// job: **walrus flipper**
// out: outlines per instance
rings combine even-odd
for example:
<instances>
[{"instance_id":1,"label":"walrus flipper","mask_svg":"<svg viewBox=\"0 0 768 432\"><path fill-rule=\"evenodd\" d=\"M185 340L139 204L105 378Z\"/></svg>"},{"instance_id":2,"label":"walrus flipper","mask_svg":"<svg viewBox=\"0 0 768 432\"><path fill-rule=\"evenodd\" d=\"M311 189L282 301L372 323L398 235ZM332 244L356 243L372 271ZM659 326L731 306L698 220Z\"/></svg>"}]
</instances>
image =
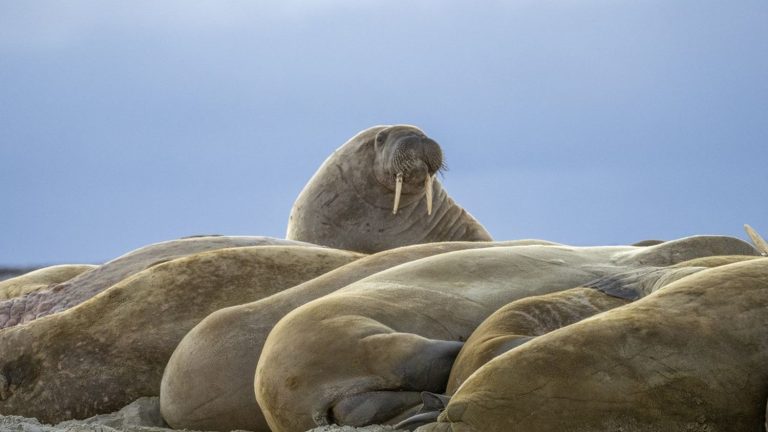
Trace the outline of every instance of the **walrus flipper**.
<instances>
[{"instance_id":1,"label":"walrus flipper","mask_svg":"<svg viewBox=\"0 0 768 432\"><path fill-rule=\"evenodd\" d=\"M537 336L517 335L511 335L504 338L506 339L494 348L494 355L497 356L502 354L527 342L534 339Z\"/></svg>"},{"instance_id":2,"label":"walrus flipper","mask_svg":"<svg viewBox=\"0 0 768 432\"><path fill-rule=\"evenodd\" d=\"M447 405L450 401L451 397L447 395L443 394L438 394L430 392L425 391L421 392L422 402L422 408L419 413L423 413L436 410L440 411L444 410Z\"/></svg>"},{"instance_id":3,"label":"walrus flipper","mask_svg":"<svg viewBox=\"0 0 768 432\"><path fill-rule=\"evenodd\" d=\"M679 268L657 267L642 267L597 279L584 285L584 287L593 288L610 296L632 301L642 298L653 292L674 281L704 269L701 267L685 267Z\"/></svg>"},{"instance_id":4,"label":"walrus flipper","mask_svg":"<svg viewBox=\"0 0 768 432\"><path fill-rule=\"evenodd\" d=\"M395 430L405 430L412 431L423 425L435 422L440 414L450 402L450 396L428 392L421 392L422 402L422 406L418 413L406 419L395 425Z\"/></svg>"},{"instance_id":5,"label":"walrus flipper","mask_svg":"<svg viewBox=\"0 0 768 432\"><path fill-rule=\"evenodd\" d=\"M408 335L407 342L418 348L403 365L402 384L405 390L411 390L435 392L440 392L444 391L453 363L464 344L464 342L429 339L421 338L415 335ZM415 343L412 340L424 339ZM403 341L402 338L395 341Z\"/></svg>"},{"instance_id":6,"label":"walrus flipper","mask_svg":"<svg viewBox=\"0 0 768 432\"><path fill-rule=\"evenodd\" d=\"M402 430L413 431L420 427L430 423L433 423L437 421L437 419L442 411L431 411L429 412L419 413L404 420L394 426L394 430Z\"/></svg>"},{"instance_id":7,"label":"walrus flipper","mask_svg":"<svg viewBox=\"0 0 768 432\"><path fill-rule=\"evenodd\" d=\"M341 398L334 403L330 410L331 420L338 424L353 426L363 426L376 423L393 423L402 419L403 413L416 412L415 409L421 405L423 392L444 392L451 368L456 357L464 344L463 342L425 338L411 333L394 332L369 336L364 339L368 354L380 359L388 357L398 359L397 368L391 371L398 376L399 384L398 389L373 389ZM421 423L425 424L434 420Z\"/></svg>"},{"instance_id":8,"label":"walrus flipper","mask_svg":"<svg viewBox=\"0 0 768 432\"><path fill-rule=\"evenodd\" d=\"M344 398L333 406L330 411L329 423L359 427L377 423L385 423L389 420L396 417L410 407L417 406L420 396L418 392L406 391L373 391L351 396Z\"/></svg>"}]
</instances>

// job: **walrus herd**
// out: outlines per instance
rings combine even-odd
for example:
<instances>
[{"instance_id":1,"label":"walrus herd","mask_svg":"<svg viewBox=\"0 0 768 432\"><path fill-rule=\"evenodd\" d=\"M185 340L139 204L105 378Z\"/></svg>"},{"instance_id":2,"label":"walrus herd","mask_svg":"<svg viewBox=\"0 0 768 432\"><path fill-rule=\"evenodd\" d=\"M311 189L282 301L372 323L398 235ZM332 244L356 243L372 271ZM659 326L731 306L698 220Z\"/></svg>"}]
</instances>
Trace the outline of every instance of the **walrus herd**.
<instances>
[{"instance_id":1,"label":"walrus herd","mask_svg":"<svg viewBox=\"0 0 768 432\"><path fill-rule=\"evenodd\" d=\"M541 240L494 241L486 229L447 194L436 175L446 167L440 144L412 125L370 127L351 138L326 160L298 196L289 216L286 238L201 236L153 244L100 265L58 265L0 282L0 414L33 417L52 423L114 411L143 396L159 396L162 415L172 428L218 431L301 432L323 425L361 426L383 424L424 432L765 431L768 392L768 244L752 227L744 226L752 243L728 236L704 235L623 245L578 247Z\"/></svg>"}]
</instances>

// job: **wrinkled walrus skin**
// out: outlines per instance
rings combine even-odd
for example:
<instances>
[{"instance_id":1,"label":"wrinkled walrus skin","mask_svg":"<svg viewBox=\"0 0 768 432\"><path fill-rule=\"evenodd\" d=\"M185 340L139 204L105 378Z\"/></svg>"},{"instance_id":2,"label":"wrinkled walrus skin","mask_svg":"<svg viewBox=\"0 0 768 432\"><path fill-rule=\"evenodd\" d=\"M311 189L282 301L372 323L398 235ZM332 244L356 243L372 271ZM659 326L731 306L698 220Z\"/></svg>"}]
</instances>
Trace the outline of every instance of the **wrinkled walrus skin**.
<instances>
[{"instance_id":1,"label":"wrinkled walrus skin","mask_svg":"<svg viewBox=\"0 0 768 432\"><path fill-rule=\"evenodd\" d=\"M338 149L326 160L303 189L294 204L289 218L286 238L342 249L371 253L412 244L451 241L492 241L491 236L480 223L450 198L435 175L443 166L442 153L438 144L416 127L403 125L372 127L359 133ZM402 193L399 200L395 200L398 173L402 173ZM433 193L431 215L428 204L427 188ZM393 214L393 201L399 201L398 210Z\"/></svg>"},{"instance_id":2,"label":"wrinkled walrus skin","mask_svg":"<svg viewBox=\"0 0 768 432\"><path fill-rule=\"evenodd\" d=\"M255 246L222 249L191 255L153 266L114 285L74 308L21 325L0 330L0 414L32 417L50 423L115 411L141 396L158 396L163 370L176 345L189 330L207 315L220 308L257 300L298 284L359 258L361 254L309 246Z\"/></svg>"},{"instance_id":3,"label":"wrinkled walrus skin","mask_svg":"<svg viewBox=\"0 0 768 432\"><path fill-rule=\"evenodd\" d=\"M580 321L596 314L610 310L646 296L678 280L708 268L759 258L755 256L726 255L697 258L667 267L642 267L594 281L585 287L579 287L555 293L529 297L509 303L492 314L474 331L463 347L454 364L449 378L446 394L451 395L475 371L492 359L534 338Z\"/></svg>"},{"instance_id":4,"label":"wrinkled walrus skin","mask_svg":"<svg viewBox=\"0 0 768 432\"><path fill-rule=\"evenodd\" d=\"M18 297L47 288L53 285L65 282L81 274L94 269L99 266L84 264L65 264L46 267L12 278L0 281L0 301Z\"/></svg>"},{"instance_id":5,"label":"wrinkled walrus skin","mask_svg":"<svg viewBox=\"0 0 768 432\"><path fill-rule=\"evenodd\" d=\"M419 428L424 432L498 432L516 430L535 432L582 432L618 430L629 432L704 431L713 432L760 431L763 425L768 388L768 272L768 259L762 258L707 269L681 279L634 303L614 309L532 340L494 359L470 376L453 397L438 422Z\"/></svg>"},{"instance_id":6,"label":"wrinkled walrus skin","mask_svg":"<svg viewBox=\"0 0 768 432\"><path fill-rule=\"evenodd\" d=\"M611 296L592 288L579 287L559 292L524 298L510 303L495 312L479 325L463 346L452 367L446 390L446 395L452 395L468 377L483 365L501 354L534 338L582 320L590 316L627 304L629 300Z\"/></svg>"},{"instance_id":7,"label":"wrinkled walrus skin","mask_svg":"<svg viewBox=\"0 0 768 432\"><path fill-rule=\"evenodd\" d=\"M298 308L279 321L268 337L258 364L254 383L257 400L273 432L302 432L315 426L334 423L357 426L378 423L391 424L410 416L420 404L422 391L443 393L451 366L462 343L483 320L503 305L518 299L577 287L595 279L636 267L651 265L664 266L703 256L733 254L757 255L757 250L736 238L703 236L686 238L648 247L598 247L526 246L458 251L414 261L373 275Z\"/></svg>"},{"instance_id":8,"label":"wrinkled walrus skin","mask_svg":"<svg viewBox=\"0 0 768 432\"><path fill-rule=\"evenodd\" d=\"M201 236L162 242L146 246L128 253L98 267L58 284L24 293L20 296L0 301L0 329L26 323L36 319L68 309L81 303L129 276L157 264L176 258L206 251L232 247L267 245L309 245L305 243L260 236Z\"/></svg>"},{"instance_id":9,"label":"wrinkled walrus skin","mask_svg":"<svg viewBox=\"0 0 768 432\"><path fill-rule=\"evenodd\" d=\"M506 242L447 242L408 246L378 253L350 263L297 286L257 301L218 310L204 319L185 336L176 348L164 372L160 394L162 414L168 424L177 429L229 431L239 429L257 432L268 432L269 428L257 404L253 388L253 379L257 362L268 333L279 320L293 309L372 274L403 263L426 257L459 250L514 245L555 244L539 240L517 240Z\"/></svg>"}]
</instances>

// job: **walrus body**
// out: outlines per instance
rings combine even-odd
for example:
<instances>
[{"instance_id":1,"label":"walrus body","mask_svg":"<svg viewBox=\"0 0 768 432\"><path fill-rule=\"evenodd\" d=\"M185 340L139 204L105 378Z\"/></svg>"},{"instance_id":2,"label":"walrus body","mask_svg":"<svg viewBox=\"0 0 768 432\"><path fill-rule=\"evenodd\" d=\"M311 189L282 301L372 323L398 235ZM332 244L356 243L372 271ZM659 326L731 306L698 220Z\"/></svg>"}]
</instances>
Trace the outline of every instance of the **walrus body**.
<instances>
[{"instance_id":1,"label":"walrus body","mask_svg":"<svg viewBox=\"0 0 768 432\"><path fill-rule=\"evenodd\" d=\"M411 244L450 241L491 241L491 237L482 225L451 199L434 176L443 167L442 152L438 144L414 126L374 126L359 133L338 149L326 160L301 192L294 204L290 214L286 238L342 249L371 253Z\"/></svg>"},{"instance_id":2,"label":"walrus body","mask_svg":"<svg viewBox=\"0 0 768 432\"><path fill-rule=\"evenodd\" d=\"M552 244L541 240L521 240L508 242L448 242L409 246L381 252L350 263L297 286L257 301L218 310L204 319L185 336L176 348L165 369L160 393L163 416L170 425L178 429L227 431L239 429L257 432L270 431L257 404L252 383L256 365L269 332L280 319L297 307L372 274L406 262L458 250L515 245Z\"/></svg>"},{"instance_id":3,"label":"walrus body","mask_svg":"<svg viewBox=\"0 0 768 432\"><path fill-rule=\"evenodd\" d=\"M78 264L66 264L46 267L12 278L0 281L0 301L22 296L69 280L85 272L92 270L98 267L96 265Z\"/></svg>"},{"instance_id":4,"label":"walrus body","mask_svg":"<svg viewBox=\"0 0 768 432\"><path fill-rule=\"evenodd\" d=\"M629 432L672 431L738 431L761 430L768 391L768 287L768 259L754 259L704 270L681 279L634 303L614 309L535 339L496 357L469 377L453 396L438 422L418 429L425 432L471 431L504 432L514 429L539 432L617 430Z\"/></svg>"},{"instance_id":5,"label":"walrus body","mask_svg":"<svg viewBox=\"0 0 768 432\"><path fill-rule=\"evenodd\" d=\"M435 421L446 406L451 396L471 374L496 357L536 338L575 323L599 313L607 311L644 297L671 283L708 268L758 258L758 256L740 256L728 255L698 258L666 267L641 267L591 282L586 286L553 293L529 297L509 303L492 314L474 331L462 348L452 367L445 395L423 395L424 405L417 414L398 424L396 428L412 430L419 426Z\"/></svg>"},{"instance_id":6,"label":"walrus body","mask_svg":"<svg viewBox=\"0 0 768 432\"><path fill-rule=\"evenodd\" d=\"M0 331L0 414L33 417L48 423L112 412L141 396L159 395L162 372L173 350L185 334L202 319L215 310L265 297L317 276L359 258L360 254L310 246L257 246L222 249L191 255L155 265L115 284L89 300L65 311Z\"/></svg>"},{"instance_id":7,"label":"walrus body","mask_svg":"<svg viewBox=\"0 0 768 432\"><path fill-rule=\"evenodd\" d=\"M509 303L492 314L474 331L463 347L453 366L446 391L450 396L469 376L486 363L505 352L533 339L600 313L619 307L646 296L676 281L708 268L761 258L757 256L721 255L688 260L668 267L641 267L593 281L586 286L543 295L529 297Z\"/></svg>"},{"instance_id":8,"label":"walrus body","mask_svg":"<svg viewBox=\"0 0 768 432\"><path fill-rule=\"evenodd\" d=\"M273 432L299 432L318 425L335 423L357 426L375 423L394 423L410 415L421 402L420 392L425 391L440 393L444 391L452 363L463 342L484 319L501 306L517 299L569 289L603 276L644 265L669 265L700 256L731 254L756 255L755 249L738 239L723 237L693 237L648 247L610 247L576 248L556 246L526 246L453 252L405 264L376 274L296 309L278 323L268 337L256 370L255 389L257 399Z\"/></svg>"},{"instance_id":9,"label":"walrus body","mask_svg":"<svg viewBox=\"0 0 768 432\"><path fill-rule=\"evenodd\" d=\"M525 298L509 303L489 316L470 336L453 364L445 393L451 396L469 376L487 362L509 350L542 335L582 320L590 316L627 304L629 300L611 296L593 288L580 287L558 292Z\"/></svg>"},{"instance_id":10,"label":"walrus body","mask_svg":"<svg viewBox=\"0 0 768 432\"><path fill-rule=\"evenodd\" d=\"M264 245L309 245L305 243L260 236L201 236L167 241L149 245L130 252L93 269L60 283L24 293L20 296L0 301L0 329L26 323L45 316L66 310L81 303L122 280L154 265L177 258L197 253L225 248Z\"/></svg>"}]
</instances>

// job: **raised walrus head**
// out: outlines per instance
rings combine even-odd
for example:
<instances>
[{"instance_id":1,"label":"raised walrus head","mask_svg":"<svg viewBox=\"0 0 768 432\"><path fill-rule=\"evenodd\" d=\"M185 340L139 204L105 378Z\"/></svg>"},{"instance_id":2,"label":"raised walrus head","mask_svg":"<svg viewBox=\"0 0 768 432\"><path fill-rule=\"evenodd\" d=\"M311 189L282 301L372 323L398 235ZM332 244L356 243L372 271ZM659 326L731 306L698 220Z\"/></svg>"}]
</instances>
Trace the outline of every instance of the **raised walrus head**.
<instances>
[{"instance_id":1,"label":"raised walrus head","mask_svg":"<svg viewBox=\"0 0 768 432\"><path fill-rule=\"evenodd\" d=\"M401 196L404 190L406 194L419 194L423 192L426 200L427 212L431 216L433 193L433 180L437 172L444 168L444 163L442 151L438 143L424 134L420 129L412 126L398 125L380 130L376 135L374 142L376 153L374 168L374 174L377 180L384 186L394 191L393 215L397 213Z\"/></svg>"},{"instance_id":2,"label":"raised walrus head","mask_svg":"<svg viewBox=\"0 0 768 432\"><path fill-rule=\"evenodd\" d=\"M435 177L445 166L443 153L438 143L414 125L374 126L357 134L334 152L324 163L306 185L295 202L288 223L287 238L338 248L370 253L412 244L449 241L491 241L490 235L472 216L452 200Z\"/></svg>"}]
</instances>

